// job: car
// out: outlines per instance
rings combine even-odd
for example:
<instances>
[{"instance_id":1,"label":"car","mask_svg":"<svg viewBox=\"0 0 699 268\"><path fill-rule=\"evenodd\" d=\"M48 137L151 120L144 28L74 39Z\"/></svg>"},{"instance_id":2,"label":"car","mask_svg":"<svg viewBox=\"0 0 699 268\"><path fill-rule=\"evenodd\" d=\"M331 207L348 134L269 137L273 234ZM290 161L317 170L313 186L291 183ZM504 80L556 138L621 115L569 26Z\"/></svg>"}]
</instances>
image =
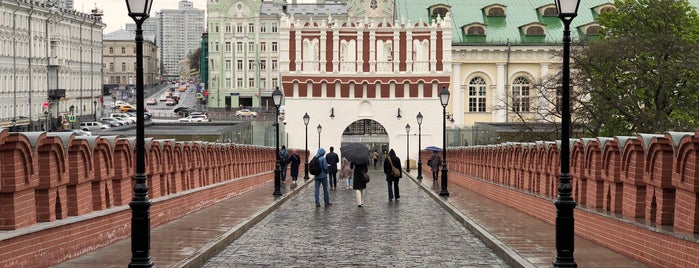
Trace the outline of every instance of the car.
<instances>
[{"instance_id":1,"label":"car","mask_svg":"<svg viewBox=\"0 0 699 268\"><path fill-rule=\"evenodd\" d=\"M144 119L147 120L151 119L152 115L150 112L144 111ZM129 111L131 112L127 112L128 115L132 117L137 118L137 112L133 111L134 112Z\"/></svg>"},{"instance_id":2,"label":"car","mask_svg":"<svg viewBox=\"0 0 699 268\"><path fill-rule=\"evenodd\" d=\"M183 106L179 107L178 107L173 110L174 112L175 113L182 117L188 116L191 113L196 111L196 109L192 107L188 107Z\"/></svg>"},{"instance_id":3,"label":"car","mask_svg":"<svg viewBox=\"0 0 699 268\"><path fill-rule=\"evenodd\" d=\"M258 113L253 111L251 111L248 109L241 109L236 112L236 116L241 117L257 117Z\"/></svg>"},{"instance_id":4,"label":"car","mask_svg":"<svg viewBox=\"0 0 699 268\"><path fill-rule=\"evenodd\" d=\"M71 132L75 134L77 136L91 136L91 132L82 130L80 129L61 129L63 130L58 130L58 132Z\"/></svg>"},{"instance_id":5,"label":"car","mask_svg":"<svg viewBox=\"0 0 699 268\"><path fill-rule=\"evenodd\" d=\"M177 121L182 122L210 122L210 119L204 114L196 114L194 115L190 115L184 118L181 118Z\"/></svg>"},{"instance_id":6,"label":"car","mask_svg":"<svg viewBox=\"0 0 699 268\"><path fill-rule=\"evenodd\" d=\"M118 118L129 122L129 124L133 124L136 123L136 117L133 117L126 113L113 113L109 115L109 117Z\"/></svg>"},{"instance_id":7,"label":"car","mask_svg":"<svg viewBox=\"0 0 699 268\"><path fill-rule=\"evenodd\" d=\"M136 108L137 107L127 104L120 106L119 109L120 111L125 112L131 110L135 110Z\"/></svg>"},{"instance_id":8,"label":"car","mask_svg":"<svg viewBox=\"0 0 699 268\"><path fill-rule=\"evenodd\" d=\"M166 102L169 96L165 94L164 94L160 96L158 100L164 102L165 100Z\"/></svg>"},{"instance_id":9,"label":"car","mask_svg":"<svg viewBox=\"0 0 699 268\"><path fill-rule=\"evenodd\" d=\"M158 101L154 98L148 98L146 101L146 105L157 105L158 103Z\"/></svg>"},{"instance_id":10,"label":"car","mask_svg":"<svg viewBox=\"0 0 699 268\"><path fill-rule=\"evenodd\" d=\"M131 105L127 102L123 101L118 100L120 101L115 101L114 104L114 108L117 109L124 105Z\"/></svg>"},{"instance_id":11,"label":"car","mask_svg":"<svg viewBox=\"0 0 699 268\"><path fill-rule=\"evenodd\" d=\"M95 130L106 129L110 128L110 126L105 124L103 124L100 122L81 122L79 126L81 130L86 131L91 131Z\"/></svg>"},{"instance_id":12,"label":"car","mask_svg":"<svg viewBox=\"0 0 699 268\"><path fill-rule=\"evenodd\" d=\"M178 103L177 102L175 99L171 98L167 98L166 103L164 103L168 106L174 106Z\"/></svg>"},{"instance_id":13,"label":"car","mask_svg":"<svg viewBox=\"0 0 699 268\"><path fill-rule=\"evenodd\" d=\"M108 117L99 118L101 123L110 125L112 127L117 127L125 125L125 123L117 118Z\"/></svg>"}]
</instances>

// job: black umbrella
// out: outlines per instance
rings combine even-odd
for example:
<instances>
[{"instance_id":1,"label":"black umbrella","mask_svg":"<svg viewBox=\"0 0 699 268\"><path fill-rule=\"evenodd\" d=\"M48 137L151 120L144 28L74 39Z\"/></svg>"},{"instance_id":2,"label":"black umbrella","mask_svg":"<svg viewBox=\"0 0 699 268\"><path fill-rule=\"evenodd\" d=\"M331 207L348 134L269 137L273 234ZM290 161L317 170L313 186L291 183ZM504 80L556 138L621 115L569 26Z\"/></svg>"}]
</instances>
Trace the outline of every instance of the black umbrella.
<instances>
[{"instance_id":1,"label":"black umbrella","mask_svg":"<svg viewBox=\"0 0 699 268\"><path fill-rule=\"evenodd\" d=\"M443 150L440 148L436 146L429 146L425 148L425 150L430 151L442 152Z\"/></svg>"},{"instance_id":2,"label":"black umbrella","mask_svg":"<svg viewBox=\"0 0 699 268\"><path fill-rule=\"evenodd\" d=\"M341 147L340 150L343 157L356 164L367 164L369 160L370 153L368 148L364 144L358 143L350 143Z\"/></svg>"}]
</instances>

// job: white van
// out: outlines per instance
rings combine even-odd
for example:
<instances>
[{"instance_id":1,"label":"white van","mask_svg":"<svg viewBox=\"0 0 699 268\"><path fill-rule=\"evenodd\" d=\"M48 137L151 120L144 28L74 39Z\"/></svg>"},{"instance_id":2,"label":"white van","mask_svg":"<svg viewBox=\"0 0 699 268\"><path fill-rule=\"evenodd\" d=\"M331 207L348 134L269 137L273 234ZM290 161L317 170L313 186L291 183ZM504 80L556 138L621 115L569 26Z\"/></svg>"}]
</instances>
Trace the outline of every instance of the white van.
<instances>
[{"instance_id":1,"label":"white van","mask_svg":"<svg viewBox=\"0 0 699 268\"><path fill-rule=\"evenodd\" d=\"M107 125L103 124L100 122L81 122L79 127L80 127L81 130L85 131L89 131L105 129L111 128Z\"/></svg>"},{"instance_id":2,"label":"white van","mask_svg":"<svg viewBox=\"0 0 699 268\"><path fill-rule=\"evenodd\" d=\"M123 120L129 122L129 124L135 124L136 122L136 118L134 117L132 117L126 113L113 113L108 117L118 118Z\"/></svg>"}]
</instances>

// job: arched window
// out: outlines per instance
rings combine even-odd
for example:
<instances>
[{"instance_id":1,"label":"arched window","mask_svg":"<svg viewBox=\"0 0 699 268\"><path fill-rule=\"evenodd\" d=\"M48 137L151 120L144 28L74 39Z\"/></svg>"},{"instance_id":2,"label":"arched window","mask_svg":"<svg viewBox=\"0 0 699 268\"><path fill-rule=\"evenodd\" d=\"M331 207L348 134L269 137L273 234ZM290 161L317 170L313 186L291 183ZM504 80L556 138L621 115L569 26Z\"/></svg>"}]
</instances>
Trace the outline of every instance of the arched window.
<instances>
[{"instance_id":1,"label":"arched window","mask_svg":"<svg viewBox=\"0 0 699 268\"><path fill-rule=\"evenodd\" d=\"M488 10L488 16L505 16L505 12L503 8L498 7L494 7Z\"/></svg>"},{"instance_id":2,"label":"arched window","mask_svg":"<svg viewBox=\"0 0 699 268\"><path fill-rule=\"evenodd\" d=\"M617 10L614 7L610 6L606 7L605 7L600 10L600 14L606 12L613 12Z\"/></svg>"},{"instance_id":3,"label":"arched window","mask_svg":"<svg viewBox=\"0 0 699 268\"><path fill-rule=\"evenodd\" d=\"M591 26L587 28L585 33L587 34L585 35L598 35L601 28L600 26Z\"/></svg>"},{"instance_id":4,"label":"arched window","mask_svg":"<svg viewBox=\"0 0 699 268\"><path fill-rule=\"evenodd\" d=\"M515 79L512 86L512 109L516 112L530 112L530 91L531 85L527 78L519 76Z\"/></svg>"},{"instance_id":5,"label":"arched window","mask_svg":"<svg viewBox=\"0 0 699 268\"><path fill-rule=\"evenodd\" d=\"M438 15L443 18L445 17L448 11L448 9L441 7L440 7L432 10L432 16L436 16Z\"/></svg>"},{"instance_id":6,"label":"arched window","mask_svg":"<svg viewBox=\"0 0 699 268\"><path fill-rule=\"evenodd\" d=\"M545 8L543 14L545 16L557 16L558 14L557 9L554 7L548 7L550 8Z\"/></svg>"},{"instance_id":7,"label":"arched window","mask_svg":"<svg viewBox=\"0 0 699 268\"><path fill-rule=\"evenodd\" d=\"M469 82L468 89L468 112L486 112L486 85L485 80L481 77L475 77Z\"/></svg>"},{"instance_id":8,"label":"arched window","mask_svg":"<svg viewBox=\"0 0 699 268\"><path fill-rule=\"evenodd\" d=\"M529 35L544 35L544 30L542 27L536 26L532 26L528 28L527 27L526 34Z\"/></svg>"},{"instance_id":9,"label":"arched window","mask_svg":"<svg viewBox=\"0 0 699 268\"><path fill-rule=\"evenodd\" d=\"M477 26L471 26L473 27L469 27L467 31L467 35L485 35L485 31L483 27Z\"/></svg>"}]
</instances>

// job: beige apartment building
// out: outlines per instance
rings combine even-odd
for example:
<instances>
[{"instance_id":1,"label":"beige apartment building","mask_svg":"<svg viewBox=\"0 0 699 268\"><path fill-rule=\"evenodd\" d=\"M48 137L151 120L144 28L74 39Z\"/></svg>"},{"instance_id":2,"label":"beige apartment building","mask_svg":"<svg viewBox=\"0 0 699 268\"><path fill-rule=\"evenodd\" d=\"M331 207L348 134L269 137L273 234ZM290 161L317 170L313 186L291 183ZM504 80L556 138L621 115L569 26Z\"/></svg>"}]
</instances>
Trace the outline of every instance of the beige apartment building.
<instances>
[{"instance_id":1,"label":"beige apartment building","mask_svg":"<svg viewBox=\"0 0 699 268\"><path fill-rule=\"evenodd\" d=\"M131 95L135 95L136 63L136 54L135 35L129 31L123 30L120 30L104 35L103 52L103 83L105 88L110 90L113 94L118 93L123 94L118 97L126 98ZM160 83L160 65L159 52L152 36L144 36L143 51L144 85L153 85Z\"/></svg>"}]
</instances>

